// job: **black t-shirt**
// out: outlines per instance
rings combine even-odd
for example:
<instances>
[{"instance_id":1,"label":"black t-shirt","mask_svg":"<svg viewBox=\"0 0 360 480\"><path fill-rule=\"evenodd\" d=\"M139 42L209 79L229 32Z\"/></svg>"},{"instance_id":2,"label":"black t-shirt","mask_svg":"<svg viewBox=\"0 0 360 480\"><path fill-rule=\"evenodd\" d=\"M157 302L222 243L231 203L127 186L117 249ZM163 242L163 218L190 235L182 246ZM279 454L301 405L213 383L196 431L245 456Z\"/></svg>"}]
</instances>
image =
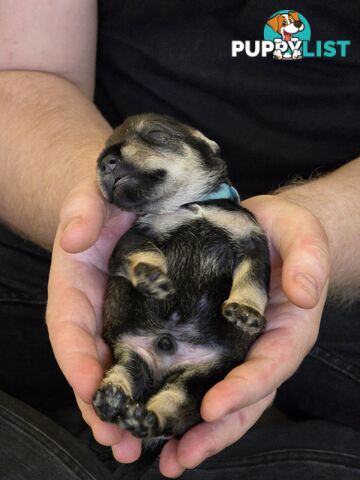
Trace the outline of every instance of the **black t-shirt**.
<instances>
[{"instance_id":1,"label":"black t-shirt","mask_svg":"<svg viewBox=\"0 0 360 480\"><path fill-rule=\"evenodd\" d=\"M231 40L262 40L265 22L276 12L289 7L289 1L251 0L100 0L96 94L96 104L114 127L128 115L148 111L170 114L197 127L219 143L229 166L231 177L243 197L266 192L299 174L306 177L316 170L324 171L334 168L360 155L360 5L358 0L326 1L300 0L291 5L310 22L313 40L348 39L352 42L346 57L304 59L297 61L276 61L271 57L231 56ZM45 289L49 256L0 225L0 288L26 290L32 295ZM28 281L21 272L37 263L30 291Z\"/></svg>"},{"instance_id":2,"label":"black t-shirt","mask_svg":"<svg viewBox=\"0 0 360 480\"><path fill-rule=\"evenodd\" d=\"M114 127L128 115L148 111L167 113L200 129L211 138L218 142L228 163L231 177L243 196L264 193L298 175L307 177L312 173L330 170L360 155L360 5L357 0L329 1L297 1L293 6L309 22L311 29L311 47L314 51L318 42L344 40L350 40L351 44L347 49L347 56L308 58L295 61L281 61L273 59L272 55L252 57L242 54L235 58L231 56L232 40L264 40L264 27L268 19L276 12L289 8L289 1L219 0L121 0L104 0L99 2L99 20L96 104Z\"/></svg>"}]
</instances>

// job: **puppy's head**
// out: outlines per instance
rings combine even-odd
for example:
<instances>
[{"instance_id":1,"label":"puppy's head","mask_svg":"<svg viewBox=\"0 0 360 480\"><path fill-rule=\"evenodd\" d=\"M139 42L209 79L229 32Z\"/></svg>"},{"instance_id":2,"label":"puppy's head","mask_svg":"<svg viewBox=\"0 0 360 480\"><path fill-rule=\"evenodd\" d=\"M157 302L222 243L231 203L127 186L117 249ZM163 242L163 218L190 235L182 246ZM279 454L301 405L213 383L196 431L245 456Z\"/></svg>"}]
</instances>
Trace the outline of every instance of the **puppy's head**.
<instances>
[{"instance_id":1,"label":"puppy's head","mask_svg":"<svg viewBox=\"0 0 360 480\"><path fill-rule=\"evenodd\" d=\"M116 129L108 141L98 160L97 169L99 187L106 198L124 210L140 213L161 213L173 210L184 204L203 198L225 180L227 175L225 162L221 159L218 145L206 137L200 132L165 115L148 113L129 117Z\"/></svg>"}]
</instances>

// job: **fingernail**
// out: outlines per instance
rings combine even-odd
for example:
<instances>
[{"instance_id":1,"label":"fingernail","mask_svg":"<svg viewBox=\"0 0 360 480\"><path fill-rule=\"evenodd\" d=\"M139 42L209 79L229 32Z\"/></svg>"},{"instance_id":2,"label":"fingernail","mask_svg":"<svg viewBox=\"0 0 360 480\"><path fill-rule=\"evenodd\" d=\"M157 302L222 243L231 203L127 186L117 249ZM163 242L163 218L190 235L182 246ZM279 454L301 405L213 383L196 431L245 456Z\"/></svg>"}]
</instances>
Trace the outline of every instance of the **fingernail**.
<instances>
[{"instance_id":1,"label":"fingernail","mask_svg":"<svg viewBox=\"0 0 360 480\"><path fill-rule=\"evenodd\" d=\"M74 217L76 218L72 218L63 228L63 232L68 231L66 230L70 230L74 227L77 226L83 222L83 218L81 217Z\"/></svg>"},{"instance_id":2,"label":"fingernail","mask_svg":"<svg viewBox=\"0 0 360 480\"><path fill-rule=\"evenodd\" d=\"M318 292L317 285L315 281L310 275L306 274L300 274L296 276L296 283L312 297L312 298L317 299L318 297Z\"/></svg>"}]
</instances>

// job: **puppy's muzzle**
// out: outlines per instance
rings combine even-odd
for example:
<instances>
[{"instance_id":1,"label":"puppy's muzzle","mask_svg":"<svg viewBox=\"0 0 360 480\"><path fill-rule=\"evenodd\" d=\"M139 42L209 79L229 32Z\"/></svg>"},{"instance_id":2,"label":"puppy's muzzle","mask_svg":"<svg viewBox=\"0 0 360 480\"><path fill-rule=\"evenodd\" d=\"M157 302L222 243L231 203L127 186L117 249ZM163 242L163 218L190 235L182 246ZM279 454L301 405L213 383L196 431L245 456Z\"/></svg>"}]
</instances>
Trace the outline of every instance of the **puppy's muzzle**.
<instances>
[{"instance_id":1,"label":"puppy's muzzle","mask_svg":"<svg viewBox=\"0 0 360 480\"><path fill-rule=\"evenodd\" d=\"M126 182L137 175L138 173L134 168L127 165L118 157L112 154L108 154L101 161L100 167L103 184L106 189L108 193L110 198L112 198L112 195L115 188Z\"/></svg>"}]
</instances>

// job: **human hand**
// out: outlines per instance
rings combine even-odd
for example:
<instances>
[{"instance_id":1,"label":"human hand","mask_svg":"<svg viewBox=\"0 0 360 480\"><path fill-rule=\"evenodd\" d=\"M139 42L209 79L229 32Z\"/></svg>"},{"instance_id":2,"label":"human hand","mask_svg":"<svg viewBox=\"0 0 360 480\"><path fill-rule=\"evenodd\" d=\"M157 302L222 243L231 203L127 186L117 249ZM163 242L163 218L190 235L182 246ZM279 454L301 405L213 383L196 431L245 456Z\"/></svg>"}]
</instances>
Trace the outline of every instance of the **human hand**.
<instances>
[{"instance_id":1,"label":"human hand","mask_svg":"<svg viewBox=\"0 0 360 480\"><path fill-rule=\"evenodd\" d=\"M242 203L247 208L254 214L267 233L269 243L272 269L270 291L270 301L266 311L267 325L265 333L254 343L243 364L234 369L205 395L201 408L201 416L206 421L190 429L180 440L171 440L164 446L160 459L160 469L162 474L168 477L177 477L187 468L194 468L207 458L219 452L242 437L245 433L271 404L275 396L276 389L294 373L315 342L317 337L323 308L327 292L329 272L329 252L326 234L316 217L308 210L297 205L280 196L262 196L254 197Z\"/></svg>"},{"instance_id":2,"label":"human hand","mask_svg":"<svg viewBox=\"0 0 360 480\"><path fill-rule=\"evenodd\" d=\"M116 425L103 422L97 417L91 404L93 394L102 380L104 371L111 363L111 353L102 338L102 308L107 279L108 260L117 241L134 221L134 215L123 212L103 199L93 179L87 179L70 192L65 201L60 215L61 219L54 244L48 290L47 323L51 342L58 363L68 381L74 390L77 401L85 421L89 424L97 441L102 444L112 446L115 458L122 462L131 462L137 459L141 452L141 442L128 432L122 430Z\"/></svg>"},{"instance_id":3,"label":"human hand","mask_svg":"<svg viewBox=\"0 0 360 480\"><path fill-rule=\"evenodd\" d=\"M176 477L186 468L193 468L204 460L239 439L252 425L273 400L276 388L295 371L316 340L327 288L329 264L326 236L316 218L308 211L278 197L263 196L252 198L243 204L256 215L269 236L272 266L271 299L266 314L268 322L267 330L254 344L244 364L237 367L207 393L203 401L201 413L206 422L193 427L180 441L172 440L166 444L161 454L160 469L164 476ZM132 462L140 456L141 442L117 426L104 423L96 415L91 404L91 398L102 378L104 369L111 361L110 352L101 337L102 324L101 317L103 298L106 283L108 259L117 240L135 218L107 204L97 191L95 183L86 181L69 195L62 211L61 224L55 241L49 287L49 299L47 317L50 336L56 357L67 379L74 389L81 411L99 443L112 446L115 458L123 462ZM317 285L316 293L300 279L295 280L300 273L310 275Z\"/></svg>"}]
</instances>

